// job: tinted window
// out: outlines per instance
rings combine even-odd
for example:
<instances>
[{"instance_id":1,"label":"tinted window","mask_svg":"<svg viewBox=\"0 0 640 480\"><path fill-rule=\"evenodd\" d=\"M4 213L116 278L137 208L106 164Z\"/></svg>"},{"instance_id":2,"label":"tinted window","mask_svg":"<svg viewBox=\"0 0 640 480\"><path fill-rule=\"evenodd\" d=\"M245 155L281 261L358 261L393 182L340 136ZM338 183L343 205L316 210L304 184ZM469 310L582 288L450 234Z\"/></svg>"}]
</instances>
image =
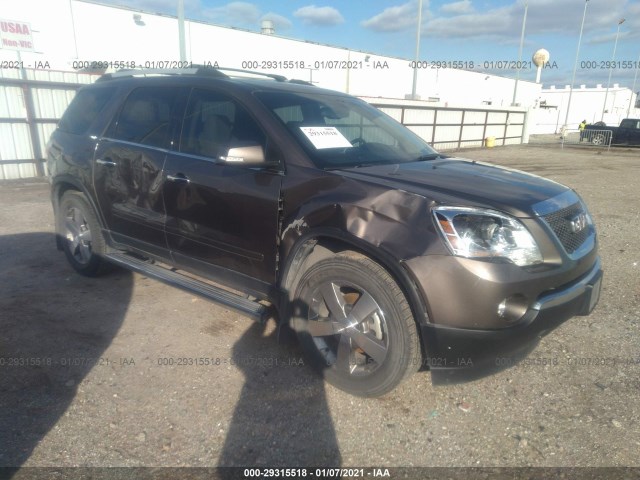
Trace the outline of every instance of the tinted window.
<instances>
[{"instance_id":1,"label":"tinted window","mask_svg":"<svg viewBox=\"0 0 640 480\"><path fill-rule=\"evenodd\" d=\"M162 148L169 148L170 141L171 114L178 90L171 87L147 87L134 90L128 97L116 121L109 129L109 136L116 139Z\"/></svg>"},{"instance_id":2,"label":"tinted window","mask_svg":"<svg viewBox=\"0 0 640 480\"><path fill-rule=\"evenodd\" d=\"M266 137L255 121L241 105L231 98L218 92L208 90L194 89L191 93L184 119L180 147L181 152L204 156L217 159L221 156L226 156L230 148L254 145L265 147Z\"/></svg>"},{"instance_id":3,"label":"tinted window","mask_svg":"<svg viewBox=\"0 0 640 480\"><path fill-rule=\"evenodd\" d=\"M291 105L289 106L279 107L273 109L274 113L279 117L282 122L286 123L294 121L301 122L305 119L300 105Z\"/></svg>"},{"instance_id":4,"label":"tinted window","mask_svg":"<svg viewBox=\"0 0 640 480\"><path fill-rule=\"evenodd\" d=\"M114 92L115 88L93 88L81 90L78 92L65 112L58 126L59 129L73 134L85 134Z\"/></svg>"},{"instance_id":5,"label":"tinted window","mask_svg":"<svg viewBox=\"0 0 640 480\"><path fill-rule=\"evenodd\" d=\"M374 164L388 164L409 162L423 159L436 153L427 143L405 127L365 102L353 97L320 93L257 92L256 96L290 132L307 152L316 165L321 168L346 168Z\"/></svg>"},{"instance_id":6,"label":"tinted window","mask_svg":"<svg viewBox=\"0 0 640 480\"><path fill-rule=\"evenodd\" d=\"M638 120L630 119L626 119L621 122L620 126L621 128L636 129L640 128L640 121Z\"/></svg>"}]
</instances>

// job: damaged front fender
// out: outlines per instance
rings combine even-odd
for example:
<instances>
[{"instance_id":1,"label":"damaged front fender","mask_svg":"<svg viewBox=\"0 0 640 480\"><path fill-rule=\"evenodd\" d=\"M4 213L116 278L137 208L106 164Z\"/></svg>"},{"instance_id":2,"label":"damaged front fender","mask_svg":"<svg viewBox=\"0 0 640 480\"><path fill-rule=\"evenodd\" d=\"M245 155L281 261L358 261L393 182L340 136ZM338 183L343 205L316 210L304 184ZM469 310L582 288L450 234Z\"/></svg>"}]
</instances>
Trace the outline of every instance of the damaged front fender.
<instances>
[{"instance_id":1,"label":"damaged front fender","mask_svg":"<svg viewBox=\"0 0 640 480\"><path fill-rule=\"evenodd\" d=\"M296 280L310 264L305 261L314 254L313 262L341 250L348 249L361 252L380 264L390 272L406 293L416 317L422 323L426 322L428 317L426 303L420 295L410 274L405 267L404 260L427 254L448 254L444 245L440 241L429 212L429 200L419 195L366 182L358 181L329 172L320 177L308 175L307 181L300 181L305 171L290 176L296 179L295 184L283 184L282 226L280 235L281 285L286 297L293 299Z\"/></svg>"},{"instance_id":2,"label":"damaged front fender","mask_svg":"<svg viewBox=\"0 0 640 480\"><path fill-rule=\"evenodd\" d=\"M320 232L334 231L336 235L365 243L375 249L380 249L398 261L426 254L447 254L446 248L436 240L437 234L429 213L430 201L420 195L367 182L358 181L329 172L319 178L316 173L305 182L300 182L298 172L290 177L299 178L295 185L283 185L283 218L280 236L282 258L286 259L299 240L315 231Z\"/></svg>"}]
</instances>

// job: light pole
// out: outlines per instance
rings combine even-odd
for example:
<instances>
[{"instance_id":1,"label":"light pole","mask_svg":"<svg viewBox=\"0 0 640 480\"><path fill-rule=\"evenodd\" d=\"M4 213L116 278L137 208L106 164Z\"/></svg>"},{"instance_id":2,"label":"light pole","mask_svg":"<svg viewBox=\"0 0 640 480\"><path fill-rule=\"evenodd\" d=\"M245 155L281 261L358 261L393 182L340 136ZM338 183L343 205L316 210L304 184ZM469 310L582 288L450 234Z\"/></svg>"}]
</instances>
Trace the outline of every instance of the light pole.
<instances>
[{"instance_id":1,"label":"light pole","mask_svg":"<svg viewBox=\"0 0 640 480\"><path fill-rule=\"evenodd\" d=\"M638 61L636 65L633 84L631 91L630 99L627 114L627 118L631 117L630 116L630 112L633 101L633 95L635 91L636 83L638 74L638 70L640 66L640 57L639 55Z\"/></svg>"},{"instance_id":2,"label":"light pole","mask_svg":"<svg viewBox=\"0 0 640 480\"><path fill-rule=\"evenodd\" d=\"M576 55L570 88L568 101L564 124L565 132L568 126L568 121L571 103L573 87L575 80L576 72L578 64L580 47L582 38L584 25L586 16L587 8L589 0L585 0L585 4L582 21L581 25L580 30Z\"/></svg>"},{"instance_id":3,"label":"light pole","mask_svg":"<svg viewBox=\"0 0 640 480\"><path fill-rule=\"evenodd\" d=\"M520 41L518 61L516 74L516 78L514 86L513 97L512 102L512 106L516 105L517 92L522 58L523 47L525 32L526 23L528 8L528 2L529 1L525 0L525 7L522 25L521 36Z\"/></svg>"},{"instance_id":4,"label":"light pole","mask_svg":"<svg viewBox=\"0 0 640 480\"><path fill-rule=\"evenodd\" d=\"M606 106L611 79L613 67L615 61L615 57L618 40L620 31L620 27L622 23L624 23L625 19L623 17L618 23L617 31L616 35L611 63L610 65L608 81L606 89L604 102L602 112L601 121L603 121L606 108Z\"/></svg>"},{"instance_id":5,"label":"light pole","mask_svg":"<svg viewBox=\"0 0 640 480\"><path fill-rule=\"evenodd\" d=\"M415 61L413 75L412 93L411 98L415 100L416 99L417 83L418 66L419 58L420 36L421 36L422 8L423 1L419 0L418 9L417 31L416 36L416 42Z\"/></svg>"},{"instance_id":6,"label":"light pole","mask_svg":"<svg viewBox=\"0 0 640 480\"><path fill-rule=\"evenodd\" d=\"M182 62L186 61L186 47L185 42L184 19L184 0L178 0L178 8L177 6L178 14L178 20L179 42L179 49L180 61Z\"/></svg>"}]
</instances>

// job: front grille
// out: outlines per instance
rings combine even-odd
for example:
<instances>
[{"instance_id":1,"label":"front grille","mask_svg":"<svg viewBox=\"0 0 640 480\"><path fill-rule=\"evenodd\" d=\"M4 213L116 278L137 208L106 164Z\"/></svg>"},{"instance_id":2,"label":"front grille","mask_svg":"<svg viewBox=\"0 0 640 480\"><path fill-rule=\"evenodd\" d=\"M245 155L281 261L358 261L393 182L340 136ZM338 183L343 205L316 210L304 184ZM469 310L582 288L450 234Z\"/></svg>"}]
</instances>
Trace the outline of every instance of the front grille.
<instances>
[{"instance_id":1,"label":"front grille","mask_svg":"<svg viewBox=\"0 0 640 480\"><path fill-rule=\"evenodd\" d=\"M582 213L587 214L580 202L577 202L569 206L543 216L542 217L554 232L568 254L572 254L588 239L592 232L592 228L591 224L587 224L582 230L574 233L572 226L572 221L578 214Z\"/></svg>"}]
</instances>

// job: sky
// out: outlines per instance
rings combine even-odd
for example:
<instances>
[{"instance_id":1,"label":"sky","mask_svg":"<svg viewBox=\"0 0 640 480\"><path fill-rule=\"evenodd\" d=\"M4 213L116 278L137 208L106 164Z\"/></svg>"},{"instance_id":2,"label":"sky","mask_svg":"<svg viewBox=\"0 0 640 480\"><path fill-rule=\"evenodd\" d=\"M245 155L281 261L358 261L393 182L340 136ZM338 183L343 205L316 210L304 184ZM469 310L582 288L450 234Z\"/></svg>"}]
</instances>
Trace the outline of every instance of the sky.
<instances>
[{"instance_id":1,"label":"sky","mask_svg":"<svg viewBox=\"0 0 640 480\"><path fill-rule=\"evenodd\" d=\"M526 4L528 3L522 59L528 63L536 50L543 48L550 52L550 62L542 73L542 81L546 86L554 84L561 87L571 82L576 56L580 29L586 4L586 14L576 74L575 85L585 84L590 87L607 83L615 47L615 68L611 73L611 86L615 83L631 88L640 60L640 0L423 0L420 51L420 61L463 62L468 66L473 62L475 70L507 76L516 76L511 64L518 61L521 34ZM262 20L271 20L280 36L408 59L415 57L419 0L267 0L245 1L184 0L186 18L258 32ZM101 3L120 5L153 13L176 15L177 0L101 0ZM535 81L535 69L526 64L519 78ZM640 89L640 77L635 89Z\"/></svg>"}]
</instances>

